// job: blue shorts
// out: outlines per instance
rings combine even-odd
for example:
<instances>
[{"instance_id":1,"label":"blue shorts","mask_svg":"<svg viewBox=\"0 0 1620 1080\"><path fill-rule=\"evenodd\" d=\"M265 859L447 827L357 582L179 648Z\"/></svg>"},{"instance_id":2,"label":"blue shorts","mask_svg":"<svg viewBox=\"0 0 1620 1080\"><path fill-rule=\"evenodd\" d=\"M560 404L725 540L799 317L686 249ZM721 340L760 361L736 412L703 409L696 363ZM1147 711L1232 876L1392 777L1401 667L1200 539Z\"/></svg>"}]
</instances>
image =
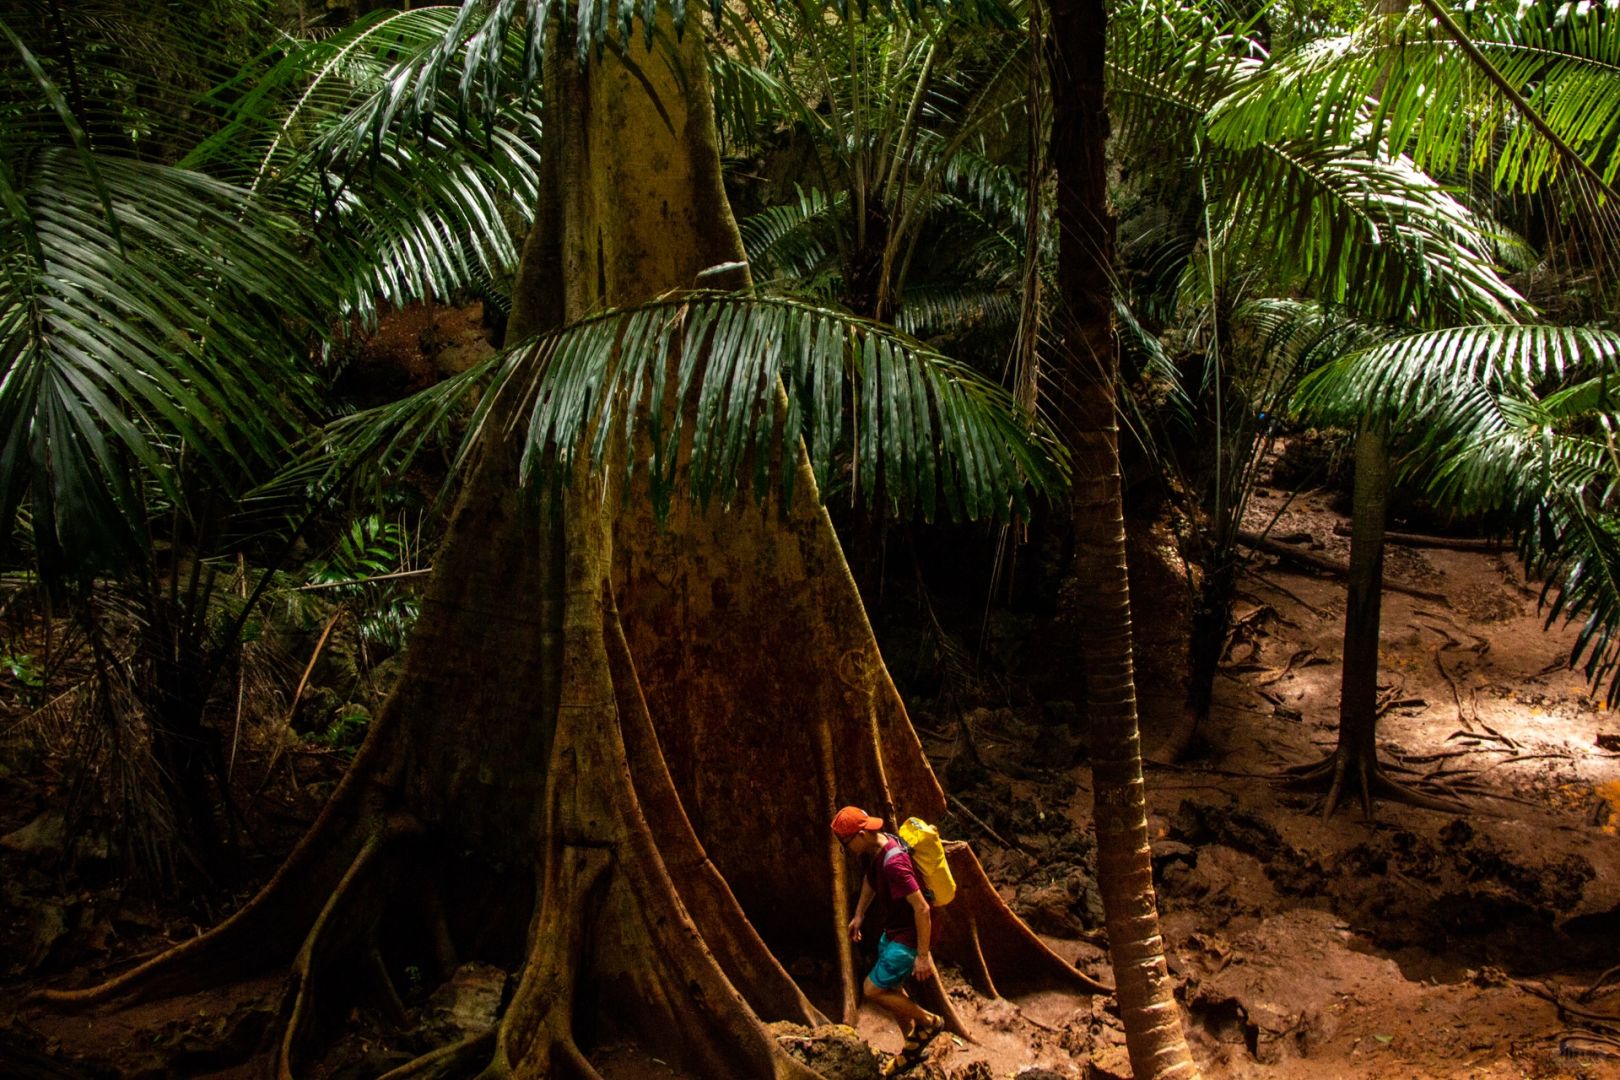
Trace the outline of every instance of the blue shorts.
<instances>
[{"instance_id":1,"label":"blue shorts","mask_svg":"<svg viewBox=\"0 0 1620 1080\"><path fill-rule=\"evenodd\" d=\"M867 977L874 985L886 990L897 989L912 974L917 958L917 951L911 947L896 941L884 934L880 937L877 960Z\"/></svg>"}]
</instances>

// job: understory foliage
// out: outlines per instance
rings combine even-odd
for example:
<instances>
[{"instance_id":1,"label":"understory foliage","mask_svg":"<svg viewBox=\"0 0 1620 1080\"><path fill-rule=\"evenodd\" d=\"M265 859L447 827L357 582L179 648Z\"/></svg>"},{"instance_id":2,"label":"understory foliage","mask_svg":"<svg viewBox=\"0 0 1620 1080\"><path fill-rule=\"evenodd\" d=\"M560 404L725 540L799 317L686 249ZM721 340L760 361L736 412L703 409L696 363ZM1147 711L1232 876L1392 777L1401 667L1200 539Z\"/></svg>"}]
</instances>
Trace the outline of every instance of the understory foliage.
<instances>
[{"instance_id":1,"label":"understory foliage","mask_svg":"<svg viewBox=\"0 0 1620 1080\"><path fill-rule=\"evenodd\" d=\"M1295 412L1355 428L1368 411L1391 411L1405 456L1401 477L1459 515L1491 513L1519 541L1530 567L1548 575L1548 617L1585 620L1576 656L1614 694L1612 559L1612 463L1574 447L1602 436L1614 414L1601 393L1579 390L1614 364L1607 303L1558 304L1558 316L1594 319L1585 327L1548 326L1525 296L1555 297L1554 280L1612 294L1604 269L1614 249L1614 202L1595 186L1615 175L1614 141L1606 137L1619 25L1602 5L1472 5L1459 18L1477 55L1424 6L1398 16L1357 13L1341 32L1300 24L1279 10L1244 19L1195 4L1152 3L1113 23L1114 100L1126 168L1120 196L1123 286L1139 319L1171 354L1172 392L1150 391L1161 406L1144 422L1162 431L1149 448L1200 499L1189 550L1207 571L1200 606L1224 627L1232 567L1238 565L1237 528L1278 417ZM1298 382L1316 368L1315 392L1293 404ZM1550 413L1567 391L1585 410Z\"/></svg>"}]
</instances>

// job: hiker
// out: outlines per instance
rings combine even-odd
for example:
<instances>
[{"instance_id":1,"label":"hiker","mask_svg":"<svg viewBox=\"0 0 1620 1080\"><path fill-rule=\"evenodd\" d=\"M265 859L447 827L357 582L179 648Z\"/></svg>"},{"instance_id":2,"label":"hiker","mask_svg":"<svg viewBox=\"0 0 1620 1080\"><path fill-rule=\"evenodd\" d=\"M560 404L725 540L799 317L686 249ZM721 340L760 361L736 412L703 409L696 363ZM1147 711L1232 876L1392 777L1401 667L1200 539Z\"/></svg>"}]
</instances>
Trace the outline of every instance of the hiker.
<instances>
[{"instance_id":1,"label":"hiker","mask_svg":"<svg viewBox=\"0 0 1620 1080\"><path fill-rule=\"evenodd\" d=\"M874 920L881 928L876 962L863 983L863 997L887 1011L896 1021L904 1040L902 1051L890 1064L889 1075L911 1068L920 1059L924 1048L943 1030L943 1019L922 1009L907 996L902 986L909 975L925 981L936 975L931 953L931 909L908 851L898 837L882 831L883 821L854 806L845 806L833 819L831 829L843 847L861 860L863 882L860 897L848 928L853 943L862 940L862 927L869 910L876 904Z\"/></svg>"}]
</instances>

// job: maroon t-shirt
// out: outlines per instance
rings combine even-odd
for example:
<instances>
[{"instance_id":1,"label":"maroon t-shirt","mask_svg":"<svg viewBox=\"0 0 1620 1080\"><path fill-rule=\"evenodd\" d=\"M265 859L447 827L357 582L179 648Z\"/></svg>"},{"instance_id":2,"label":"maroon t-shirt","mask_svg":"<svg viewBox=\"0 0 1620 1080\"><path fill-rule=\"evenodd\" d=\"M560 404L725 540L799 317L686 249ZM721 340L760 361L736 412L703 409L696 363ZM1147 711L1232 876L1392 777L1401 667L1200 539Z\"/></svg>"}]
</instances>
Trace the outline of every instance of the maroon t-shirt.
<instances>
[{"instance_id":1,"label":"maroon t-shirt","mask_svg":"<svg viewBox=\"0 0 1620 1080\"><path fill-rule=\"evenodd\" d=\"M920 891L921 885L910 855L902 849L891 852L891 847L899 845L901 841L889 834L882 835L889 843L867 859L864 875L876 894L867 923L877 925L890 939L916 949L918 945L913 909L907 899L912 893Z\"/></svg>"}]
</instances>

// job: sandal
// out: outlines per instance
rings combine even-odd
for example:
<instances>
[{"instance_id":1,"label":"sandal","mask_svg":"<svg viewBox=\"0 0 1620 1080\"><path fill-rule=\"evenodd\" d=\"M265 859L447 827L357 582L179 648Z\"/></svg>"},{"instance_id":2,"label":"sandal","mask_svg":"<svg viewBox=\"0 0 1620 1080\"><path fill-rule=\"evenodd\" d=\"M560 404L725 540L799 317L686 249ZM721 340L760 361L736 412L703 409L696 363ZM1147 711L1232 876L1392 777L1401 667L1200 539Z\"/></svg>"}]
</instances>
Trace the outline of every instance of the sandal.
<instances>
[{"instance_id":1,"label":"sandal","mask_svg":"<svg viewBox=\"0 0 1620 1080\"><path fill-rule=\"evenodd\" d=\"M940 1016L929 1014L927 1019L915 1025L911 1033L905 1037L901 1051L884 1066L881 1073L885 1077L895 1077L921 1063L924 1049L943 1031L944 1021Z\"/></svg>"},{"instance_id":2,"label":"sandal","mask_svg":"<svg viewBox=\"0 0 1620 1080\"><path fill-rule=\"evenodd\" d=\"M885 1078L894 1077L910 1069L916 1064L917 1060L911 1057L903 1051L887 1061L880 1071L880 1075Z\"/></svg>"},{"instance_id":3,"label":"sandal","mask_svg":"<svg viewBox=\"0 0 1620 1080\"><path fill-rule=\"evenodd\" d=\"M901 1056L920 1056L921 1052L944 1030L944 1017L927 1013L927 1019L916 1024L911 1034L906 1037Z\"/></svg>"}]
</instances>

